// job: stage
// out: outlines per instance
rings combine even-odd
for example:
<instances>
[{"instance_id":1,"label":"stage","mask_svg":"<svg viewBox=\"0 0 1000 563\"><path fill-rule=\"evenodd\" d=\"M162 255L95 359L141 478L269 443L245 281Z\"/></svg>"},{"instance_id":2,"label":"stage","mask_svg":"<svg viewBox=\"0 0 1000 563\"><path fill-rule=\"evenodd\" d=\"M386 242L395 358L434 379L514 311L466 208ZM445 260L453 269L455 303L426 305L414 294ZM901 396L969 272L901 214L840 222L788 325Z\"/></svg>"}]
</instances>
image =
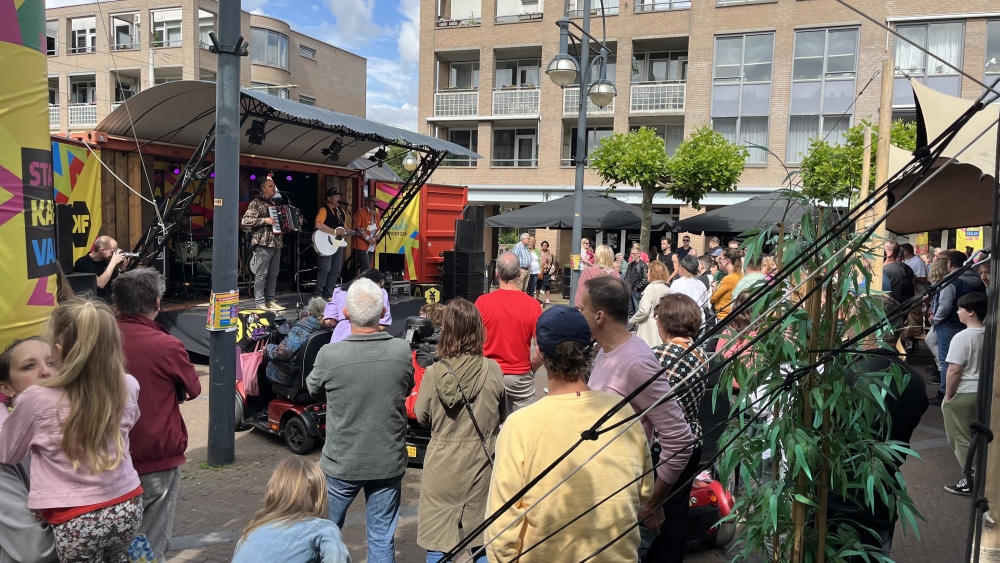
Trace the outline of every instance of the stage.
<instances>
[{"instance_id":1,"label":"stage","mask_svg":"<svg viewBox=\"0 0 1000 563\"><path fill-rule=\"evenodd\" d=\"M189 353L205 356L209 355L210 334L206 327L208 308L208 300L194 300L181 303L164 303L163 307L156 319L170 334L180 339ZM399 338L404 333L404 322L407 317L419 315L419 309L426 303L421 298L402 297L390 297L390 311L392 318L392 325L386 331ZM287 308L283 311L274 311L278 319L283 317L290 322L297 318L296 302L298 298L297 293L291 292L276 297L277 302ZM253 298L239 300L239 310L256 309ZM303 299L308 301L309 295L303 294Z\"/></svg>"}]
</instances>

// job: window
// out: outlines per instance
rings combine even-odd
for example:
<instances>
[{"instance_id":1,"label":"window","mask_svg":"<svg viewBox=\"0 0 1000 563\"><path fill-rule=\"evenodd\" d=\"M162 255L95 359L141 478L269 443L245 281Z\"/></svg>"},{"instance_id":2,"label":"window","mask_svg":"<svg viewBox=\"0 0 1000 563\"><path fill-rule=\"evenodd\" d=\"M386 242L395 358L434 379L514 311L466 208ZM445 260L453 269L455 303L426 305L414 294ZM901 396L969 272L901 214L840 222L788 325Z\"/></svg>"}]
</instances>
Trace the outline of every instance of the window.
<instances>
[{"instance_id":1,"label":"window","mask_svg":"<svg viewBox=\"0 0 1000 563\"><path fill-rule=\"evenodd\" d=\"M732 142L747 145L750 153L747 163L766 163L766 151L750 145L766 147L768 142L768 127L770 104L774 33L717 37L715 43L714 73L711 110L713 128Z\"/></svg>"},{"instance_id":2,"label":"window","mask_svg":"<svg viewBox=\"0 0 1000 563\"><path fill-rule=\"evenodd\" d=\"M198 21L199 39L199 46L204 49L208 49L213 45L209 34L215 31L215 14L204 10L199 9L198 13L199 17Z\"/></svg>"},{"instance_id":3,"label":"window","mask_svg":"<svg viewBox=\"0 0 1000 563\"><path fill-rule=\"evenodd\" d=\"M71 80L71 104L96 104L96 81L92 79L88 80Z\"/></svg>"},{"instance_id":4,"label":"window","mask_svg":"<svg viewBox=\"0 0 1000 563\"><path fill-rule=\"evenodd\" d=\"M272 31L260 28L251 28L251 58L252 62L276 66L288 70L288 39L285 35Z\"/></svg>"},{"instance_id":5,"label":"window","mask_svg":"<svg viewBox=\"0 0 1000 563\"><path fill-rule=\"evenodd\" d=\"M153 23L153 30L151 46L159 48L166 47L180 47L182 38L182 9L170 9L151 12Z\"/></svg>"},{"instance_id":6,"label":"window","mask_svg":"<svg viewBox=\"0 0 1000 563\"><path fill-rule=\"evenodd\" d=\"M859 30L855 28L844 29L796 31L793 58L791 101L788 136L786 150L786 162L797 163L807 154L812 138L822 137L832 144L841 144L843 136L852 124L853 103L856 90L856 71Z\"/></svg>"},{"instance_id":7,"label":"window","mask_svg":"<svg viewBox=\"0 0 1000 563\"><path fill-rule=\"evenodd\" d=\"M535 128L528 129L514 129L494 130L494 136L492 166L503 167L537 167L537 133Z\"/></svg>"},{"instance_id":8,"label":"window","mask_svg":"<svg viewBox=\"0 0 1000 563\"><path fill-rule=\"evenodd\" d=\"M166 77L155 77L155 85L160 85L165 84L171 82L183 80L181 76L170 76Z\"/></svg>"},{"instance_id":9,"label":"window","mask_svg":"<svg viewBox=\"0 0 1000 563\"><path fill-rule=\"evenodd\" d=\"M251 89L264 91L269 94L275 96L285 99L289 99L289 90L286 88L279 88L263 83L251 82Z\"/></svg>"},{"instance_id":10,"label":"window","mask_svg":"<svg viewBox=\"0 0 1000 563\"><path fill-rule=\"evenodd\" d=\"M317 56L317 51L314 49L303 45L299 45L299 50L300 56L314 60L316 60Z\"/></svg>"},{"instance_id":11,"label":"window","mask_svg":"<svg viewBox=\"0 0 1000 563\"><path fill-rule=\"evenodd\" d=\"M133 50L139 48L140 28L140 15L137 11L133 13L119 14L110 16L111 26L111 48L114 50Z\"/></svg>"},{"instance_id":12,"label":"window","mask_svg":"<svg viewBox=\"0 0 1000 563\"><path fill-rule=\"evenodd\" d=\"M461 89L465 90L478 88L479 78L479 62L469 63L452 63L450 68L449 77L449 87L456 89Z\"/></svg>"},{"instance_id":13,"label":"window","mask_svg":"<svg viewBox=\"0 0 1000 563\"><path fill-rule=\"evenodd\" d=\"M632 78L633 83L651 82L686 81L686 77L688 62L688 52L677 52L635 53L634 60Z\"/></svg>"},{"instance_id":14,"label":"window","mask_svg":"<svg viewBox=\"0 0 1000 563\"><path fill-rule=\"evenodd\" d=\"M200 73L199 80L209 82L216 83L216 72L206 70L201 68Z\"/></svg>"},{"instance_id":15,"label":"window","mask_svg":"<svg viewBox=\"0 0 1000 563\"><path fill-rule=\"evenodd\" d=\"M587 135L587 158L591 155L603 139L609 137L614 134L613 127L606 126L604 127L587 127L586 131ZM576 155L578 128L572 126L564 136L563 145L563 158L561 164L564 166L571 166Z\"/></svg>"},{"instance_id":16,"label":"window","mask_svg":"<svg viewBox=\"0 0 1000 563\"><path fill-rule=\"evenodd\" d=\"M617 64L617 59L615 54L609 54L607 58L606 69L606 79L614 83L616 78ZM598 66L593 66L591 69L591 74L590 78L591 82L599 78L599 74L600 70ZM573 82L573 85L579 86L581 78L581 73L578 72ZM573 53L573 57L577 57L577 53Z\"/></svg>"},{"instance_id":17,"label":"window","mask_svg":"<svg viewBox=\"0 0 1000 563\"><path fill-rule=\"evenodd\" d=\"M1000 75L1000 20L987 22L987 30L985 62L985 84L991 87L993 83ZM993 95L990 99L994 102L1000 101L1000 97ZM1000 90L1000 88L993 88L996 90Z\"/></svg>"},{"instance_id":18,"label":"window","mask_svg":"<svg viewBox=\"0 0 1000 563\"><path fill-rule=\"evenodd\" d=\"M46 21L46 54L51 56L54 55L58 55L59 31L59 20Z\"/></svg>"},{"instance_id":19,"label":"window","mask_svg":"<svg viewBox=\"0 0 1000 563\"><path fill-rule=\"evenodd\" d=\"M529 87L534 88L539 87L540 83L539 75L540 69L540 59L523 59L521 60L497 61L495 73L495 88L500 89L504 87Z\"/></svg>"},{"instance_id":20,"label":"window","mask_svg":"<svg viewBox=\"0 0 1000 563\"><path fill-rule=\"evenodd\" d=\"M896 38L895 43L895 59L898 69L893 94L893 106L911 106L915 104L912 90L906 78L907 75L937 91L954 96L961 96L961 75L936 58L927 55L906 41ZM935 54L957 68L962 68L964 37L964 22L950 22L915 25L896 26L896 30L900 35Z\"/></svg>"},{"instance_id":21,"label":"window","mask_svg":"<svg viewBox=\"0 0 1000 563\"><path fill-rule=\"evenodd\" d=\"M474 152L478 151L478 130L473 129L469 130L449 130L449 141L470 150ZM477 161L469 157L447 156L442 164L443 166L466 167L476 167Z\"/></svg>"},{"instance_id":22,"label":"window","mask_svg":"<svg viewBox=\"0 0 1000 563\"><path fill-rule=\"evenodd\" d=\"M72 43L70 49L70 53L92 53L96 52L96 17L86 17L71 20Z\"/></svg>"},{"instance_id":23,"label":"window","mask_svg":"<svg viewBox=\"0 0 1000 563\"><path fill-rule=\"evenodd\" d=\"M648 128L654 130L659 138L664 139L665 150L668 155L672 156L676 151L678 146L683 140L683 125L636 125L630 127L630 131L636 131L642 127Z\"/></svg>"},{"instance_id":24,"label":"window","mask_svg":"<svg viewBox=\"0 0 1000 563\"><path fill-rule=\"evenodd\" d=\"M314 97L303 95L299 95L299 102L304 105L315 106L316 99Z\"/></svg>"}]
</instances>

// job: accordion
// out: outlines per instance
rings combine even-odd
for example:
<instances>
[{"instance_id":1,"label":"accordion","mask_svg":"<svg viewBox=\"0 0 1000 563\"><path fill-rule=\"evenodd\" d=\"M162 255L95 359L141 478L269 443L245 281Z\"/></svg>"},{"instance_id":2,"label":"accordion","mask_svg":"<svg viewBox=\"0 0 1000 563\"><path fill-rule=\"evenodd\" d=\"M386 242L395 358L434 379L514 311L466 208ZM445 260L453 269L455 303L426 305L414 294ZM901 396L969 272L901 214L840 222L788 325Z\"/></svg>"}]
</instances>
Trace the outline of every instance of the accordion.
<instances>
[{"instance_id":1,"label":"accordion","mask_svg":"<svg viewBox=\"0 0 1000 563\"><path fill-rule=\"evenodd\" d=\"M301 224L302 220L301 213L297 208L289 205L277 205L273 206L269 206L269 215L274 221L272 227L273 233L283 233L296 232L301 230Z\"/></svg>"}]
</instances>

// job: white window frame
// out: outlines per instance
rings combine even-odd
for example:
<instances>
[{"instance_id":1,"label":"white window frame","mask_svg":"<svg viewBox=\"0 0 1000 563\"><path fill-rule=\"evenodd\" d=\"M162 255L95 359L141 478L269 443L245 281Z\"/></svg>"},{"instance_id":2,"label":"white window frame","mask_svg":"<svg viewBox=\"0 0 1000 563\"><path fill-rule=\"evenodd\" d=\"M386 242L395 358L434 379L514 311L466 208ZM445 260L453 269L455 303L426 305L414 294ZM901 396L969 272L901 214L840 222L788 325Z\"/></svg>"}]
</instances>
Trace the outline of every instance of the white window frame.
<instances>
[{"instance_id":1,"label":"white window frame","mask_svg":"<svg viewBox=\"0 0 1000 563\"><path fill-rule=\"evenodd\" d=\"M630 80L632 84L677 83L686 81L688 69L688 51L643 51L634 53L633 57L635 58L639 69L638 80L636 73L632 72ZM667 66L667 78L664 80L654 80L650 61L652 55L662 56L666 56ZM670 78L671 68L676 61L676 68L673 69L680 78ZM665 60L659 58L655 60Z\"/></svg>"},{"instance_id":2,"label":"white window frame","mask_svg":"<svg viewBox=\"0 0 1000 563\"><path fill-rule=\"evenodd\" d=\"M893 103L893 108L912 108L916 106L911 102L913 95L906 78L908 76L929 87L934 88L928 81L938 78L949 78L957 84L957 91L948 93L960 97L963 79L961 74L947 66L937 59L921 51L918 56L923 60L922 68L900 68L896 72L896 84ZM923 28L924 36L922 47L929 50L931 27L960 25L962 29L961 37L958 43L958 61L953 64L960 69L964 66L966 27L964 20L949 20L945 21L931 21L901 24L894 25L896 31ZM900 38L894 39L893 55L898 67L900 63L899 50L903 48L913 48L910 44Z\"/></svg>"},{"instance_id":3,"label":"white window frame","mask_svg":"<svg viewBox=\"0 0 1000 563\"><path fill-rule=\"evenodd\" d=\"M299 53L302 57L313 60L317 60L317 50L313 48L299 44Z\"/></svg>"},{"instance_id":4,"label":"white window frame","mask_svg":"<svg viewBox=\"0 0 1000 563\"><path fill-rule=\"evenodd\" d=\"M58 56L60 52L60 43L59 39L60 35L60 26L61 20L46 20L46 56ZM53 49L48 49L48 40L53 38Z\"/></svg>"},{"instance_id":5,"label":"white window frame","mask_svg":"<svg viewBox=\"0 0 1000 563\"><path fill-rule=\"evenodd\" d=\"M523 83L529 83L521 79L526 77L526 73L534 70L536 77L536 82L530 82L533 88L539 88L541 79L541 63L540 59L526 58L521 59L507 59L497 61L497 65L514 63L517 67L513 69L502 69L512 71L512 79L515 84L505 83L510 87L520 88ZM498 69L495 65L494 72L494 90L501 90L503 86L499 81L496 74Z\"/></svg>"},{"instance_id":6,"label":"white window frame","mask_svg":"<svg viewBox=\"0 0 1000 563\"><path fill-rule=\"evenodd\" d=\"M183 42L183 12L181 7L176 8L152 10L150 12L150 18L152 22L152 34L150 44L151 48L166 48L181 47ZM175 11L177 14L176 18L157 20L158 16L165 17L169 15L173 15ZM172 32L176 32L178 34L176 39L169 39ZM159 33L160 40L155 39L157 33Z\"/></svg>"},{"instance_id":7,"label":"white window frame","mask_svg":"<svg viewBox=\"0 0 1000 563\"><path fill-rule=\"evenodd\" d=\"M251 63L272 66L288 70L288 37L281 33L264 28L251 27ZM274 38L274 46L270 45L272 37Z\"/></svg>"},{"instance_id":8,"label":"white window frame","mask_svg":"<svg viewBox=\"0 0 1000 563\"><path fill-rule=\"evenodd\" d=\"M450 64L448 76L448 86L453 89L474 90L478 90L480 75L480 63L477 61L468 61L466 62L454 62ZM467 88L460 88L456 85L457 79L457 71L456 66L463 66L466 65L471 65L471 86Z\"/></svg>"},{"instance_id":9,"label":"white window frame","mask_svg":"<svg viewBox=\"0 0 1000 563\"><path fill-rule=\"evenodd\" d=\"M308 95L300 94L298 101L304 105L315 107L316 103L316 98Z\"/></svg>"},{"instance_id":10,"label":"white window frame","mask_svg":"<svg viewBox=\"0 0 1000 563\"><path fill-rule=\"evenodd\" d=\"M96 16L84 16L70 19L71 39L69 53L73 54L96 53ZM84 20L91 20L92 26L88 28L74 29L74 23L86 21ZM81 35L84 41L84 46L80 47L78 46Z\"/></svg>"},{"instance_id":11,"label":"white window frame","mask_svg":"<svg viewBox=\"0 0 1000 563\"><path fill-rule=\"evenodd\" d=\"M82 80L73 80L77 77L70 77L70 104L96 104L96 77ZM86 101L79 101L79 96L81 88L85 91L83 93Z\"/></svg>"},{"instance_id":12,"label":"white window frame","mask_svg":"<svg viewBox=\"0 0 1000 563\"><path fill-rule=\"evenodd\" d=\"M512 127L504 127L493 129L493 141L491 149L491 166L501 168L537 168L538 160L538 127L526 127L522 128ZM513 159L502 159L503 162L511 162L508 164L497 164L501 159L496 158L495 149L498 145L495 141L496 134L505 131L509 131L513 132ZM529 159L521 159L518 155L520 140L532 139L532 157ZM534 131L529 134L528 131Z\"/></svg>"},{"instance_id":13,"label":"white window frame","mask_svg":"<svg viewBox=\"0 0 1000 563\"><path fill-rule=\"evenodd\" d=\"M110 23L109 28L111 35L109 38L109 44L113 51L126 50L136 50L140 48L141 28L141 12L135 11L127 12L111 14L109 16ZM119 27L127 27L129 31L128 34L130 41L126 43L120 43L117 31Z\"/></svg>"},{"instance_id":14,"label":"white window frame","mask_svg":"<svg viewBox=\"0 0 1000 563\"><path fill-rule=\"evenodd\" d=\"M473 152L478 152L478 128L454 128L448 130L448 140ZM441 166L450 167L477 167L477 160L466 156L448 156L442 162ZM469 141L467 146L453 140L453 134L460 132L469 132ZM515 142L515 152L516 150L516 140Z\"/></svg>"},{"instance_id":15,"label":"white window frame","mask_svg":"<svg viewBox=\"0 0 1000 563\"><path fill-rule=\"evenodd\" d=\"M985 49L986 59L984 67L984 83L989 87L1000 75L1000 20L989 20L987 24L986 42ZM1000 103L1000 98L996 95L992 95L986 99L995 103ZM996 90L1000 90L1000 88L995 88Z\"/></svg>"},{"instance_id":16,"label":"white window frame","mask_svg":"<svg viewBox=\"0 0 1000 563\"><path fill-rule=\"evenodd\" d=\"M858 67L860 50L860 28L853 26L843 27L803 29L795 31L792 56L792 91L797 84L820 83L819 98L820 107L818 113L794 113L794 99L790 94L788 122L786 141L786 164L799 164L807 154L801 151L792 155L793 146L788 140L792 135L792 123L794 118L816 118L818 127L814 130L817 134L809 139L819 137L834 145L842 144L844 140L842 135L831 135L830 127L843 127L844 133L853 124L854 106L849 107L846 112L829 112L824 108L827 85L838 82L852 82L850 90L856 97ZM823 52L821 56L822 64L819 77L795 78L795 66L797 61L807 57L796 57L795 54L801 34L824 32ZM854 61L853 69L845 71L831 71L829 67L831 34L848 31L855 32L853 57Z\"/></svg>"},{"instance_id":17,"label":"white window frame","mask_svg":"<svg viewBox=\"0 0 1000 563\"><path fill-rule=\"evenodd\" d=\"M212 45L211 40L208 34L216 31L216 27L217 15L209 11L198 8L198 19L197 24L198 28L199 46L203 49L209 50Z\"/></svg>"},{"instance_id":18,"label":"white window frame","mask_svg":"<svg viewBox=\"0 0 1000 563\"><path fill-rule=\"evenodd\" d=\"M742 144L741 140L746 120L766 120L765 142L760 146L768 146L771 111L771 104L773 97L775 32L751 33L727 35L715 35L713 49L713 81L712 100L710 108L714 130L719 131L717 120L730 120L735 119L735 142ZM746 43L748 37L769 36L771 40L771 57L769 63L761 62L752 62L748 64L757 65L769 64L770 68L767 80L746 80L747 52ZM718 49L720 40L730 40L737 38L742 39L738 77L717 77L719 64ZM747 85L761 85L767 83L769 93L766 115L756 115L744 114L744 93ZM737 116L717 116L715 110L715 93L717 85L735 85L739 87ZM748 147L750 153L747 159L747 164L754 165L767 165L767 150Z\"/></svg>"}]
</instances>

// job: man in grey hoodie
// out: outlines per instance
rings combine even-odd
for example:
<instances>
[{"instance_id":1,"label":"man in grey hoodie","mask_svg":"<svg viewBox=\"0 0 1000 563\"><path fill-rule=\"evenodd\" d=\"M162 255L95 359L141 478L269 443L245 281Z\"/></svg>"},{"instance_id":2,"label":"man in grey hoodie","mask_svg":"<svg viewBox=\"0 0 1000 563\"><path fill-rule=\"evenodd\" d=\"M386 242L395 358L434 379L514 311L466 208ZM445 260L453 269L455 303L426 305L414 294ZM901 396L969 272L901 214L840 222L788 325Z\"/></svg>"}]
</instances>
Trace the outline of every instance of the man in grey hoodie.
<instances>
[{"instance_id":1,"label":"man in grey hoodie","mask_svg":"<svg viewBox=\"0 0 1000 563\"><path fill-rule=\"evenodd\" d=\"M942 374L947 373L948 365L946 361L952 338L965 327L959 320L957 312L957 303L959 298L966 294L976 292L985 293L985 286L979 274L969 269L941 290L937 298L937 304L933 312L932 324L938 340L939 368ZM948 251L949 272L960 269L968 258L964 253L957 251ZM946 378L942 377L938 394L935 398L931 399L931 405L940 406L945 394L945 388Z\"/></svg>"},{"instance_id":2,"label":"man in grey hoodie","mask_svg":"<svg viewBox=\"0 0 1000 563\"><path fill-rule=\"evenodd\" d=\"M48 525L40 521L27 506L28 486L28 473L21 464L12 465L0 464L0 499L4 499L0 505L0 563L47 563L57 561L52 530ZM1 404L0 408L7 408Z\"/></svg>"}]
</instances>

